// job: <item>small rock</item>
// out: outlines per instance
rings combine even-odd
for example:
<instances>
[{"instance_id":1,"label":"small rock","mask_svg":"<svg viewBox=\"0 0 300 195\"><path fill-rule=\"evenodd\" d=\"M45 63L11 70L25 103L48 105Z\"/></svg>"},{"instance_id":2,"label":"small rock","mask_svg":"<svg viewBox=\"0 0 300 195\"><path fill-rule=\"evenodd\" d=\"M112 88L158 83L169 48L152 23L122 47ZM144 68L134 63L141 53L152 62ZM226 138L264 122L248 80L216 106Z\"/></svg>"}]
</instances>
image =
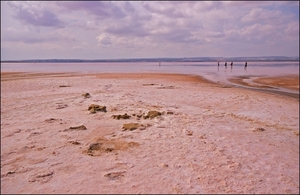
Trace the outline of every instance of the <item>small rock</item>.
<instances>
[{"instance_id":1,"label":"small rock","mask_svg":"<svg viewBox=\"0 0 300 195\"><path fill-rule=\"evenodd\" d=\"M90 98L91 97L89 93L85 93L81 95L86 98Z\"/></svg>"},{"instance_id":2,"label":"small rock","mask_svg":"<svg viewBox=\"0 0 300 195\"><path fill-rule=\"evenodd\" d=\"M142 124L139 126L139 130L145 130L146 128L146 126Z\"/></svg>"},{"instance_id":3,"label":"small rock","mask_svg":"<svg viewBox=\"0 0 300 195\"><path fill-rule=\"evenodd\" d=\"M123 131L130 130L131 131L136 129L139 128L140 125L137 123L126 123L128 124L123 124Z\"/></svg>"},{"instance_id":4,"label":"small rock","mask_svg":"<svg viewBox=\"0 0 300 195\"><path fill-rule=\"evenodd\" d=\"M135 116L137 116L137 119L139 119L144 115L140 114Z\"/></svg>"},{"instance_id":5,"label":"small rock","mask_svg":"<svg viewBox=\"0 0 300 195\"><path fill-rule=\"evenodd\" d=\"M76 145L80 145L80 143L76 141L69 141L69 143Z\"/></svg>"},{"instance_id":6,"label":"small rock","mask_svg":"<svg viewBox=\"0 0 300 195\"><path fill-rule=\"evenodd\" d=\"M105 174L104 177L106 177L110 180L114 180L121 179L123 176L124 178L124 175L125 171L122 171L118 172L113 172Z\"/></svg>"},{"instance_id":7,"label":"small rock","mask_svg":"<svg viewBox=\"0 0 300 195\"><path fill-rule=\"evenodd\" d=\"M176 87L174 86L165 86L161 87L157 87L157 89L174 89Z\"/></svg>"},{"instance_id":8,"label":"small rock","mask_svg":"<svg viewBox=\"0 0 300 195\"><path fill-rule=\"evenodd\" d=\"M10 171L6 173L6 177L8 175L15 174L15 171Z\"/></svg>"},{"instance_id":9,"label":"small rock","mask_svg":"<svg viewBox=\"0 0 300 195\"><path fill-rule=\"evenodd\" d=\"M100 143L94 143L90 144L90 145L88 149L89 150L100 150L102 144Z\"/></svg>"},{"instance_id":10,"label":"small rock","mask_svg":"<svg viewBox=\"0 0 300 195\"><path fill-rule=\"evenodd\" d=\"M162 166L161 167L167 168L168 166L169 168L169 165L164 163L160 165Z\"/></svg>"},{"instance_id":11,"label":"small rock","mask_svg":"<svg viewBox=\"0 0 300 195\"><path fill-rule=\"evenodd\" d=\"M55 121L59 120L60 119L51 118L50 119L46 119L45 122L50 123L54 122ZM61 118L60 121L62 120Z\"/></svg>"},{"instance_id":12,"label":"small rock","mask_svg":"<svg viewBox=\"0 0 300 195\"><path fill-rule=\"evenodd\" d=\"M265 129L261 127L257 127L259 128L253 128L252 131L255 132L260 132L265 131Z\"/></svg>"},{"instance_id":13,"label":"small rock","mask_svg":"<svg viewBox=\"0 0 300 195\"><path fill-rule=\"evenodd\" d=\"M193 135L193 131L189 130L186 130L185 134L190 136Z\"/></svg>"},{"instance_id":14,"label":"small rock","mask_svg":"<svg viewBox=\"0 0 300 195\"><path fill-rule=\"evenodd\" d=\"M62 109L68 107L68 105L66 104L60 104L55 108L58 109Z\"/></svg>"},{"instance_id":15,"label":"small rock","mask_svg":"<svg viewBox=\"0 0 300 195\"><path fill-rule=\"evenodd\" d=\"M68 129L72 130L87 130L87 128L83 125L79 125L81 126L71 127Z\"/></svg>"}]
</instances>

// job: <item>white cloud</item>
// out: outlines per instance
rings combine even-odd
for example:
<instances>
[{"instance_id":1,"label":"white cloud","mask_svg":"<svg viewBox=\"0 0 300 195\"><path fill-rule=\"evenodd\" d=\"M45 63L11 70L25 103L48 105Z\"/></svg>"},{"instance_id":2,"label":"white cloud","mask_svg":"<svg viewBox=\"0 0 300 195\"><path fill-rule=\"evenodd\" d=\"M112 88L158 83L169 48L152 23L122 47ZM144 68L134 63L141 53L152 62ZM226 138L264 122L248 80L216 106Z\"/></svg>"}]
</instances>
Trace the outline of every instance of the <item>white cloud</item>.
<instances>
[{"instance_id":1,"label":"white cloud","mask_svg":"<svg viewBox=\"0 0 300 195\"><path fill-rule=\"evenodd\" d=\"M60 55L72 56L77 57L81 51L80 55L111 58L135 57L176 56L195 56L199 52L203 55L213 56L224 55L235 56L247 54L253 56L261 53L260 48L263 44L265 48L277 45L284 47L281 51L269 49L270 55L284 55L283 53L298 55L299 51L298 45L299 39L299 2L280 2L216 1L200 2L195 1L155 2L117 1L105 2L76 2L1 2L1 51L10 48L10 52L17 46L29 52L34 44L48 48L55 48L60 51ZM3 55L6 59L13 56ZM54 52L53 59L58 53Z\"/></svg>"},{"instance_id":2,"label":"white cloud","mask_svg":"<svg viewBox=\"0 0 300 195\"><path fill-rule=\"evenodd\" d=\"M111 37L104 34L101 34L96 37L96 38L99 43L103 45L111 45L112 44Z\"/></svg>"}]
</instances>

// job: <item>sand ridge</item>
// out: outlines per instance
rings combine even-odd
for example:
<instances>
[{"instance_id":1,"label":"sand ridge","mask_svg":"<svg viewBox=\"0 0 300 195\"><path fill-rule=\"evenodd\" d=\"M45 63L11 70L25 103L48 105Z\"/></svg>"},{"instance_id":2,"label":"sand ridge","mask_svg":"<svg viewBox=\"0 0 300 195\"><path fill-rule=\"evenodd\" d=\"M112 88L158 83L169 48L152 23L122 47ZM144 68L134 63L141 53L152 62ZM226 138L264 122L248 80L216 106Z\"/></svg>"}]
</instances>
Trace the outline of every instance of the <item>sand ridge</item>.
<instances>
[{"instance_id":1,"label":"sand ridge","mask_svg":"<svg viewBox=\"0 0 300 195\"><path fill-rule=\"evenodd\" d=\"M54 77L46 75L32 79L8 80L1 82L1 193L174 193L295 193L299 193L299 101L292 98L256 92L243 89L223 87L197 77L159 74L116 74L82 75L78 74L68 77ZM91 104L106 106L107 112L90 113L88 109ZM143 127L124 131L123 124L136 123ZM145 117L149 111L158 111L162 114L151 118ZM71 129L69 127L80 127L83 124L86 128ZM116 118L126 114L132 117ZM87 93L91 96L82 96Z\"/></svg>"}]
</instances>

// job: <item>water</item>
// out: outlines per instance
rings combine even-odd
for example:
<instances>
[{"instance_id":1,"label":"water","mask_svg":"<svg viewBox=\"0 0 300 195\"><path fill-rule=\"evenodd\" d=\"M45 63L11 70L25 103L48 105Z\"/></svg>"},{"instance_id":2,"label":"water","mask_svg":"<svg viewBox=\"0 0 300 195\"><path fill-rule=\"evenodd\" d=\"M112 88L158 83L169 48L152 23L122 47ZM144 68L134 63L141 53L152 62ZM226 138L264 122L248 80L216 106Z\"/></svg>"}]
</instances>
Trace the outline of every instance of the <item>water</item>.
<instances>
[{"instance_id":1,"label":"water","mask_svg":"<svg viewBox=\"0 0 300 195\"><path fill-rule=\"evenodd\" d=\"M299 75L299 62L248 62L248 66L246 70L244 68L244 62L237 62L231 67L229 62L226 68L222 62L219 67L218 67L216 62L162 62L160 67L158 62L125 62L117 63L108 62L104 63L1 63L1 72L11 71L14 72L20 71L27 72L71 72L94 73L117 73L126 72L124 73L133 72L154 72L171 73L194 74L213 74L233 76L240 75L267 75L271 76L283 74L295 74Z\"/></svg>"},{"instance_id":2,"label":"water","mask_svg":"<svg viewBox=\"0 0 300 195\"><path fill-rule=\"evenodd\" d=\"M97 63L1 63L1 72L67 72L90 73L171 73L190 74L203 76L203 77L216 82L229 83L228 78L235 76L249 76L253 77L258 76L299 75L299 61L287 62L248 62L248 67L244 69L244 62L234 62L233 66L230 66L230 62L227 63L227 67L225 67L224 62L220 62L220 66L217 66L217 62L161 62L160 67L158 62L123 62L117 63L113 62ZM284 90L283 88L278 90Z\"/></svg>"}]
</instances>

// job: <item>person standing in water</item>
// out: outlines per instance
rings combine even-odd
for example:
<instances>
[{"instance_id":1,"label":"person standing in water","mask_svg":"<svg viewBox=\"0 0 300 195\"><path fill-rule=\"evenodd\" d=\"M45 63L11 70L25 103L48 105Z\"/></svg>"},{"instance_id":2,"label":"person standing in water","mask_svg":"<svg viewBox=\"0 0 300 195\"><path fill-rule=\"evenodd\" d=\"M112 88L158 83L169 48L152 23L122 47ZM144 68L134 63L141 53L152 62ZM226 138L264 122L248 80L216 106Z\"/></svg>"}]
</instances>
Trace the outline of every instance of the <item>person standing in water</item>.
<instances>
[{"instance_id":1,"label":"person standing in water","mask_svg":"<svg viewBox=\"0 0 300 195\"><path fill-rule=\"evenodd\" d=\"M225 62L225 66L227 67L227 62Z\"/></svg>"},{"instance_id":2,"label":"person standing in water","mask_svg":"<svg viewBox=\"0 0 300 195\"><path fill-rule=\"evenodd\" d=\"M231 62L231 67L233 64L233 62Z\"/></svg>"},{"instance_id":3,"label":"person standing in water","mask_svg":"<svg viewBox=\"0 0 300 195\"><path fill-rule=\"evenodd\" d=\"M244 68L246 72L247 68L247 62L246 60Z\"/></svg>"}]
</instances>

